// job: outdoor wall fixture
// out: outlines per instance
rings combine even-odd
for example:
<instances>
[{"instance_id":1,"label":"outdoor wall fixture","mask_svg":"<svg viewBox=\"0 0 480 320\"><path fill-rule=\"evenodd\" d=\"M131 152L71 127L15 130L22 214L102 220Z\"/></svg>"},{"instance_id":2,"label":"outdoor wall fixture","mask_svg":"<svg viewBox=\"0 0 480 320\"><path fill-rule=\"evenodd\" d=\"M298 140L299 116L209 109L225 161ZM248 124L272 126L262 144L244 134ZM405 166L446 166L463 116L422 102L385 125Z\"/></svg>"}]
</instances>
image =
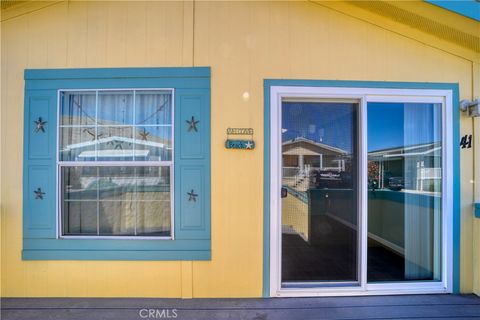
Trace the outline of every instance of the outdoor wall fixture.
<instances>
[{"instance_id":1,"label":"outdoor wall fixture","mask_svg":"<svg viewBox=\"0 0 480 320\"><path fill-rule=\"evenodd\" d=\"M463 112L467 112L468 117L479 117L480 115L480 99L476 98L478 99L472 100L474 101L464 100L460 101L460 110Z\"/></svg>"}]
</instances>

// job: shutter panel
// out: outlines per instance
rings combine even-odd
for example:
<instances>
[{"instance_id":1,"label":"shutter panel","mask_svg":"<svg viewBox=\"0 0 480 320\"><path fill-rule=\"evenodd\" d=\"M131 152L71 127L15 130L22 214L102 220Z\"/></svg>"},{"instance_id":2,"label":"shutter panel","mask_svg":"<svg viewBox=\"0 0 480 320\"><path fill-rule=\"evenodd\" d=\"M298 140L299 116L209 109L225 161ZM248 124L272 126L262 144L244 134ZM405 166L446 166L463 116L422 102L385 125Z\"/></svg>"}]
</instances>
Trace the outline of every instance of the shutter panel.
<instances>
[{"instance_id":1,"label":"shutter panel","mask_svg":"<svg viewBox=\"0 0 480 320\"><path fill-rule=\"evenodd\" d=\"M55 169L56 155L56 138L57 126L56 122L57 100L57 92L53 90L27 90L25 94L24 125L23 201L23 238L56 238L56 173Z\"/></svg>"},{"instance_id":2,"label":"shutter panel","mask_svg":"<svg viewBox=\"0 0 480 320\"><path fill-rule=\"evenodd\" d=\"M176 89L175 94L175 156L174 160L175 172L175 239L210 239L210 89Z\"/></svg>"}]
</instances>

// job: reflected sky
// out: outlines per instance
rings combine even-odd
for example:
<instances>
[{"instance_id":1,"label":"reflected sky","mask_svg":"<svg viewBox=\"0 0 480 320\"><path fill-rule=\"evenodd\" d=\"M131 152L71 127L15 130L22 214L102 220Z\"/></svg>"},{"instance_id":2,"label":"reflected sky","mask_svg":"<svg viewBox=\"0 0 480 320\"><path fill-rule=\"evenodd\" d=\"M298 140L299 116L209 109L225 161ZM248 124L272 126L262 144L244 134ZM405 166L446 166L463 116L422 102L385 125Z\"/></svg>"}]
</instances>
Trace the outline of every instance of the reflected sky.
<instances>
[{"instance_id":1,"label":"reflected sky","mask_svg":"<svg viewBox=\"0 0 480 320\"><path fill-rule=\"evenodd\" d=\"M441 141L441 104L411 103L375 103L368 103L368 109L367 113L368 121L368 151L373 151L403 146L408 146Z\"/></svg>"},{"instance_id":2,"label":"reflected sky","mask_svg":"<svg viewBox=\"0 0 480 320\"><path fill-rule=\"evenodd\" d=\"M408 146L441 141L441 104L415 103L390 103L370 102L367 107L368 124L367 128L368 136L368 152L404 146ZM305 102L282 102L282 142L301 137L351 152L352 147L355 118L352 114L356 105L351 103L327 103Z\"/></svg>"}]
</instances>

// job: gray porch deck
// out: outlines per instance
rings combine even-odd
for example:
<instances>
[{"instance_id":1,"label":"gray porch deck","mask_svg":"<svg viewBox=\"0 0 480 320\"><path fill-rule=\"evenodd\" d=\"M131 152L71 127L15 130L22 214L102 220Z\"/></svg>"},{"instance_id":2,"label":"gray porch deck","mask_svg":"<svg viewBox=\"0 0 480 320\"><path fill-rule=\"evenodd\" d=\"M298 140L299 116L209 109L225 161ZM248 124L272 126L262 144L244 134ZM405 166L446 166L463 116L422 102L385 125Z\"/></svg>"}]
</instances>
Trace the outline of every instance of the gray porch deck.
<instances>
[{"instance_id":1,"label":"gray porch deck","mask_svg":"<svg viewBox=\"0 0 480 320\"><path fill-rule=\"evenodd\" d=\"M173 319L176 313L176 319L253 319L257 320L276 319L438 319L480 319L480 298L474 295L410 295L404 296L342 297L314 298L283 298L261 299L197 299L183 300L179 299L99 298L2 298L1 320L23 319L40 319L44 320L55 319L87 319L91 320L102 319L169 319ZM148 317L148 311L153 309L155 313Z\"/></svg>"}]
</instances>

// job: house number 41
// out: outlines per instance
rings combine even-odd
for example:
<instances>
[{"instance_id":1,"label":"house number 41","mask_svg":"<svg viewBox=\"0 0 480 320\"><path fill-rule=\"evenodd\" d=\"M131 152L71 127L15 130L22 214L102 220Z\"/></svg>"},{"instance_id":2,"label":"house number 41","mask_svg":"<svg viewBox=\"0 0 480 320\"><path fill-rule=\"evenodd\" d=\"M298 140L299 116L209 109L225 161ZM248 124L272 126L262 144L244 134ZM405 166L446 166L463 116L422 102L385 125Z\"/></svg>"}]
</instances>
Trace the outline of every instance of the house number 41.
<instances>
[{"instance_id":1,"label":"house number 41","mask_svg":"<svg viewBox=\"0 0 480 320\"><path fill-rule=\"evenodd\" d=\"M462 149L468 148L467 149L472 147L472 135L465 135L461 138L460 145Z\"/></svg>"}]
</instances>

